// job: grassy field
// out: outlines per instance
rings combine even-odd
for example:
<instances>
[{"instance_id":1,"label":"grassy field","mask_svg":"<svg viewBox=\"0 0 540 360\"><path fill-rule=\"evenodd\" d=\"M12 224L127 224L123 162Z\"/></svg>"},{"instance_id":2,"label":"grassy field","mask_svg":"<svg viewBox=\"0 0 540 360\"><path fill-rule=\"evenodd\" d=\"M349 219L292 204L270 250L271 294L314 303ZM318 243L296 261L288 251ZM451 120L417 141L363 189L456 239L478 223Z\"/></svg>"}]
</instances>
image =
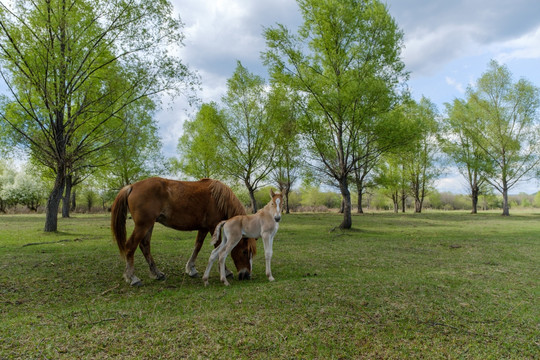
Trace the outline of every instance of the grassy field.
<instances>
[{"instance_id":1,"label":"grassy field","mask_svg":"<svg viewBox=\"0 0 540 360\"><path fill-rule=\"evenodd\" d=\"M192 249L195 233L179 232L157 225L152 240L154 259L169 278L160 282L149 279L147 266L140 251L136 255L136 274L145 282L141 288L130 288L122 278L124 265L111 239L108 215L80 215L59 221L60 233L46 234L42 232L45 217L37 215L0 215L0 359L114 358L169 359L185 358L254 359L461 359L519 359L540 358L540 214L519 214L506 218L496 214L469 215L458 211L422 214L376 213L353 217L353 230L334 229L341 219L337 214L293 214L284 216L274 244L273 273L277 281L269 283L265 277L262 242L258 242L260 254L254 259L254 278L250 281L234 281L227 289L220 283L216 265L211 273L210 286L205 288L201 279L188 278L182 271ZM207 240L197 263L199 272L204 271L211 248Z\"/></svg>"}]
</instances>

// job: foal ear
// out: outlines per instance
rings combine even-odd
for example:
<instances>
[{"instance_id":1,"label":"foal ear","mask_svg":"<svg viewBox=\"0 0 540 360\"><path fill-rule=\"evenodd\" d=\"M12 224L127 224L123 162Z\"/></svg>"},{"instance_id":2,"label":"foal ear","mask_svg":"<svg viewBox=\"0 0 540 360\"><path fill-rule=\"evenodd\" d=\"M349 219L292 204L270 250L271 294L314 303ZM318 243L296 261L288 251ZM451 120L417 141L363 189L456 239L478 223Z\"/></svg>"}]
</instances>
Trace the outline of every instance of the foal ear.
<instances>
[{"instance_id":1,"label":"foal ear","mask_svg":"<svg viewBox=\"0 0 540 360\"><path fill-rule=\"evenodd\" d=\"M275 195L275 194L272 188L270 190L270 196L272 199Z\"/></svg>"}]
</instances>

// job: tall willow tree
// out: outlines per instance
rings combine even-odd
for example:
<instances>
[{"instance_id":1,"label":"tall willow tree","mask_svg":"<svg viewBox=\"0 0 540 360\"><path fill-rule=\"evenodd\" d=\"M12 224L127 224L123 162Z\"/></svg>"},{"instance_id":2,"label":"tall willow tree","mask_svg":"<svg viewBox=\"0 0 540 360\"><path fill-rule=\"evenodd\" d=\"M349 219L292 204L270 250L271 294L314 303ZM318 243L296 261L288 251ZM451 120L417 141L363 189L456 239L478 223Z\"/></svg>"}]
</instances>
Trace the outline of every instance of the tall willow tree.
<instances>
[{"instance_id":1,"label":"tall willow tree","mask_svg":"<svg viewBox=\"0 0 540 360\"><path fill-rule=\"evenodd\" d=\"M244 183L249 193L253 212L257 212L257 204L255 196L255 192L274 168L274 156L276 149L276 139L279 134L280 125L275 123L276 119L270 116L268 110L268 95L264 79L250 72L239 61L232 76L227 82L227 93L221 98L224 106L221 116L213 117L219 138L219 156L218 161L226 175Z\"/></svg>"},{"instance_id":2,"label":"tall willow tree","mask_svg":"<svg viewBox=\"0 0 540 360\"><path fill-rule=\"evenodd\" d=\"M143 98L152 97L162 92L177 93L192 84L193 78L188 70L173 53L182 44L181 21L172 17L172 6L168 0L133 0L128 2L113 0L15 0L13 7L0 2L0 74L7 85L9 95L2 99L0 115L1 126L11 133L12 144L25 147L36 161L51 169L56 176L47 202L45 231L57 231L57 215L67 176L78 162L90 162L124 132L124 112L129 105Z\"/></svg>"},{"instance_id":3,"label":"tall willow tree","mask_svg":"<svg viewBox=\"0 0 540 360\"><path fill-rule=\"evenodd\" d=\"M265 63L269 68L274 81L283 83L303 96L304 121L301 127L315 166L339 188L344 201L344 217L340 227L349 229L352 225L349 179L358 162L357 150L361 133L366 130L366 122L387 111L393 106L397 86L407 77L400 57L403 35L385 5L376 0L297 0L304 22L295 35L282 25L264 30L268 49L263 55Z\"/></svg>"},{"instance_id":4,"label":"tall willow tree","mask_svg":"<svg viewBox=\"0 0 540 360\"><path fill-rule=\"evenodd\" d=\"M492 163L487 155L474 140L473 131L470 124L474 124L475 112L471 104L460 99L456 99L451 103L445 104L446 108L447 117L443 118L443 128L439 136L442 151L449 156L452 161L456 164L460 173L465 179L467 183L471 198L472 206L471 214L476 214L478 205L479 196L486 188L488 174L493 173Z\"/></svg>"},{"instance_id":5,"label":"tall willow tree","mask_svg":"<svg viewBox=\"0 0 540 360\"><path fill-rule=\"evenodd\" d=\"M540 164L540 120L538 111L540 107L540 89L523 78L514 83L511 73L507 67L499 64L495 61L491 61L487 70L479 79L475 88L468 91L468 101L470 114L469 121L465 122L463 128L468 130L470 137L490 164L486 181L503 195L503 215L509 216L508 191L521 181L538 175Z\"/></svg>"}]
</instances>

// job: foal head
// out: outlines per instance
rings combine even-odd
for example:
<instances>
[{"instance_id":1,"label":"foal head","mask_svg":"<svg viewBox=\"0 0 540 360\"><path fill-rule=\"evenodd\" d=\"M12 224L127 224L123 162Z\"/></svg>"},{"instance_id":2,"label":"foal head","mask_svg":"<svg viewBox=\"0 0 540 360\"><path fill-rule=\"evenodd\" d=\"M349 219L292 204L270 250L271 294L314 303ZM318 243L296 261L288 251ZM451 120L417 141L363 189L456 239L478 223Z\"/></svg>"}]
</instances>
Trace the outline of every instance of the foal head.
<instances>
[{"instance_id":1,"label":"foal head","mask_svg":"<svg viewBox=\"0 0 540 360\"><path fill-rule=\"evenodd\" d=\"M282 194L278 193L274 193L272 189L270 189L270 194L271 200L268 205L269 205L270 210L271 214L274 218L275 221L278 222L281 220L281 216L283 203L283 199Z\"/></svg>"}]
</instances>

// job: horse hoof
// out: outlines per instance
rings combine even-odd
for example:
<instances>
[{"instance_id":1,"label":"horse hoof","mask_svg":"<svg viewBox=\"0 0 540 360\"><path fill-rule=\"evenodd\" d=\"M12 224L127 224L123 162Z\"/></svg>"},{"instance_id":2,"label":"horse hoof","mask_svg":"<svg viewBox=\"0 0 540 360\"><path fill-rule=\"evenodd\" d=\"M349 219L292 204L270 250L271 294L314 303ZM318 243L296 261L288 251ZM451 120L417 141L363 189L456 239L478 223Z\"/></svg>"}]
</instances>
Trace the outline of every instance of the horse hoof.
<instances>
[{"instance_id":1,"label":"horse hoof","mask_svg":"<svg viewBox=\"0 0 540 360\"><path fill-rule=\"evenodd\" d=\"M143 284L141 280L139 279L135 279L129 284L133 287L141 287Z\"/></svg>"},{"instance_id":2,"label":"horse hoof","mask_svg":"<svg viewBox=\"0 0 540 360\"><path fill-rule=\"evenodd\" d=\"M274 277L272 277L272 276L267 279L271 282L273 282L275 280Z\"/></svg>"},{"instance_id":3,"label":"horse hoof","mask_svg":"<svg viewBox=\"0 0 540 360\"><path fill-rule=\"evenodd\" d=\"M193 272L195 273L186 273L192 278L199 278L202 276L197 272Z\"/></svg>"},{"instance_id":4,"label":"horse hoof","mask_svg":"<svg viewBox=\"0 0 540 360\"><path fill-rule=\"evenodd\" d=\"M155 280L162 281L166 280L166 275L162 273L158 274L155 278Z\"/></svg>"}]
</instances>

